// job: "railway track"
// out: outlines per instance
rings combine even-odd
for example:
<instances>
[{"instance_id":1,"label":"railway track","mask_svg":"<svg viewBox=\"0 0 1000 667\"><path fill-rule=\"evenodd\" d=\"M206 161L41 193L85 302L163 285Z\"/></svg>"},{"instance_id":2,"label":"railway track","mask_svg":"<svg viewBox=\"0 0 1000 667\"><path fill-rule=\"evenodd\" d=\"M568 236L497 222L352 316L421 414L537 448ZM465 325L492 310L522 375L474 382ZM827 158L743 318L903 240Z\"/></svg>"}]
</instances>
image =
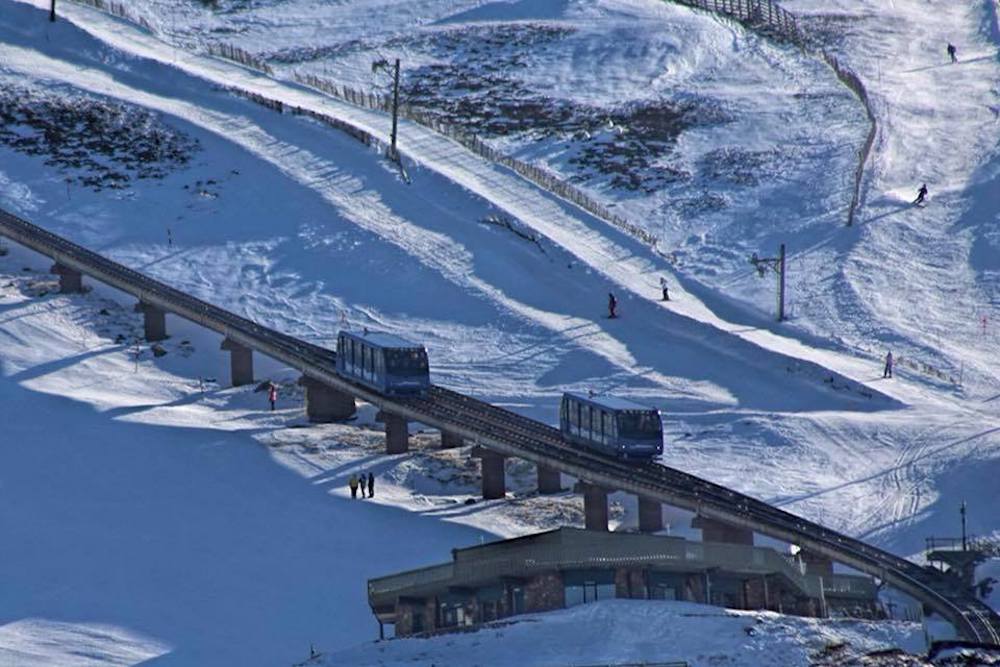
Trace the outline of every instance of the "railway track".
<instances>
[{"instance_id":1,"label":"railway track","mask_svg":"<svg viewBox=\"0 0 1000 667\"><path fill-rule=\"evenodd\" d=\"M557 429L477 399L435 385L424 397L394 397L382 395L337 375L334 351L273 330L175 289L73 243L0 209L0 234L66 266L130 294L143 302L207 327L240 344L288 364L312 378L374 404L389 412L458 434L493 451L553 468L607 489L630 492L796 544L871 575L907 593L951 621L965 639L1000 646L1000 615L971 595L954 590L941 574L735 491L670 467L654 463L637 465L566 445Z\"/></svg>"}]
</instances>

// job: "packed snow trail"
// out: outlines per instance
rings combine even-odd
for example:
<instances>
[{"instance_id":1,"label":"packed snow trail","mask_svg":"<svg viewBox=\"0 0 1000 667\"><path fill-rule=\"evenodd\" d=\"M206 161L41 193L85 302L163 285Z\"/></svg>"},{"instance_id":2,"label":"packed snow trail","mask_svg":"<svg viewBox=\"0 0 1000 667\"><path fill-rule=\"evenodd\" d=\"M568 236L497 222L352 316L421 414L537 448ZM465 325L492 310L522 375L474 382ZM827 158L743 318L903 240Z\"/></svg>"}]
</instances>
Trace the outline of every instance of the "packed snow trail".
<instances>
[{"instance_id":1,"label":"packed snow trail","mask_svg":"<svg viewBox=\"0 0 1000 667\"><path fill-rule=\"evenodd\" d=\"M571 255L606 277L613 290L626 290L646 303L659 293L659 277L668 275L678 284L669 262L644 245L541 190L503 168L487 163L456 143L415 123L400 121L399 149L417 164L441 174L512 215L567 250ZM386 115L358 108L294 84L281 82L229 62L179 51L137 27L90 8L66 4L63 15L99 39L123 51L168 64L218 84L235 87L278 100L291 107L301 107L336 117L381 137L386 137L389 123ZM700 323L780 355L787 355L824 367L904 403L941 400L937 393L912 383L869 385L873 360L848 356L833 350L812 347L768 329L730 323L717 316L694 295L677 286L676 299L667 306L654 302L658 308ZM704 328L694 327L695 337L704 336ZM28 3L41 8L46 4L39 0L32 0Z\"/></svg>"},{"instance_id":2,"label":"packed snow trail","mask_svg":"<svg viewBox=\"0 0 1000 667\"><path fill-rule=\"evenodd\" d=\"M870 164L865 204L833 284L834 322L818 322L839 329L850 342L881 340L900 354L926 359L962 380L968 395L979 400L995 395L1000 379L994 359L1000 356L1000 309L1000 134L1000 42L995 0L931 3L915 0L855 0L819 3L812 0L790 0L788 8L810 16L806 23L822 24L829 15L832 25L850 25L850 29L834 36L836 54L859 74L873 99L879 130ZM912 205L923 183L930 193L923 207ZM957 63L951 63L946 45L957 45Z\"/></svg>"}]
</instances>

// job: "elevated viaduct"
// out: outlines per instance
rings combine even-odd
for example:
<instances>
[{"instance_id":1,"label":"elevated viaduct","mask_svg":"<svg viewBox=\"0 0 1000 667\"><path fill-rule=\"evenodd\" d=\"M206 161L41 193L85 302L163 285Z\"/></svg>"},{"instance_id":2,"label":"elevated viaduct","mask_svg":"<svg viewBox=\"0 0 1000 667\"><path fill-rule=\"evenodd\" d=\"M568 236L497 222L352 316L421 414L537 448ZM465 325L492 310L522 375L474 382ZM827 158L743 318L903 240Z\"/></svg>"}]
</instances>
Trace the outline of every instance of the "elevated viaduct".
<instances>
[{"instance_id":1,"label":"elevated viaduct","mask_svg":"<svg viewBox=\"0 0 1000 667\"><path fill-rule=\"evenodd\" d=\"M333 351L275 331L170 287L0 209L0 235L52 259L62 292L80 292L84 275L135 297L144 317L146 338L157 339L166 335L165 314L171 313L223 335L223 349L230 351L234 386L253 381L253 351L266 355L300 371L306 390L306 411L312 421L330 421L351 416L358 398L377 406L385 416L387 453L402 453L408 450L407 421L416 421L441 430L443 447L472 442L474 454L482 458L483 496L490 499L504 496L504 462L507 457L524 459L537 465L539 492L550 493L561 490L560 472L577 478L584 497L587 528L607 530L607 494L617 490L637 495L641 530L652 532L662 529L662 504L694 511L706 541L752 543L755 532L800 546L808 567L818 572L831 572L835 561L869 574L910 595L953 624L963 639L1000 646L1000 615L971 594L955 588L944 575L720 485L657 463L634 465L567 445L556 428L436 385L423 397L388 397L337 375Z\"/></svg>"}]
</instances>

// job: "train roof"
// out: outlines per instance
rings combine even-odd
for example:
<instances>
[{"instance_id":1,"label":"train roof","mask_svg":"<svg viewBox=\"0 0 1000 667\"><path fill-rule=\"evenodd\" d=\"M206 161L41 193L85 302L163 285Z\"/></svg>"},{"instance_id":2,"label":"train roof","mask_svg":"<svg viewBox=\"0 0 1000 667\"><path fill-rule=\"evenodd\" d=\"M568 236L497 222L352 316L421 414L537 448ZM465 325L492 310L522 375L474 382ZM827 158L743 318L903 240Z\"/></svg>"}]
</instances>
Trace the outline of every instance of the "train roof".
<instances>
[{"instance_id":1,"label":"train roof","mask_svg":"<svg viewBox=\"0 0 1000 667\"><path fill-rule=\"evenodd\" d=\"M657 410L656 407L640 404L630 400L618 397L605 395L596 395L592 396L570 392L565 392L563 396L568 396L580 401L597 405L614 410L635 410L650 411Z\"/></svg>"},{"instance_id":2,"label":"train roof","mask_svg":"<svg viewBox=\"0 0 1000 667\"><path fill-rule=\"evenodd\" d=\"M341 331L340 335L360 340L375 346L383 348L424 349L423 345L408 340L390 333L373 331L360 334L348 331Z\"/></svg>"}]
</instances>

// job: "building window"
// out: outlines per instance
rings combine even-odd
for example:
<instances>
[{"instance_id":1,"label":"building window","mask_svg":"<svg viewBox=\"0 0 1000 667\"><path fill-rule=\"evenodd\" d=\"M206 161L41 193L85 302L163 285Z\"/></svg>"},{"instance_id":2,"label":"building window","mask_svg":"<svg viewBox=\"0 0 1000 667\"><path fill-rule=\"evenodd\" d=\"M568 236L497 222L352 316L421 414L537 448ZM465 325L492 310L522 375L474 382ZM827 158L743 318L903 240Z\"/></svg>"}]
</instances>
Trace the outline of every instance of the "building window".
<instances>
[{"instance_id":1,"label":"building window","mask_svg":"<svg viewBox=\"0 0 1000 667\"><path fill-rule=\"evenodd\" d=\"M510 615L515 615L525 613L525 606L524 591L521 586L511 586L508 590L508 607Z\"/></svg>"},{"instance_id":2,"label":"building window","mask_svg":"<svg viewBox=\"0 0 1000 667\"><path fill-rule=\"evenodd\" d=\"M612 599L616 597L615 592L615 586L612 584L601 584L592 581L588 581L578 585L569 585L565 586L565 599L567 607L599 600Z\"/></svg>"},{"instance_id":3,"label":"building window","mask_svg":"<svg viewBox=\"0 0 1000 667\"><path fill-rule=\"evenodd\" d=\"M467 620L464 604L456 602L441 602L439 609L441 627L450 627L464 625L471 622L471 618Z\"/></svg>"},{"instance_id":4,"label":"building window","mask_svg":"<svg viewBox=\"0 0 1000 667\"><path fill-rule=\"evenodd\" d=\"M613 571L586 570L584 571L566 571L563 576L565 601L566 607L592 602L599 600L612 599L616 597L616 590Z\"/></svg>"},{"instance_id":5,"label":"building window","mask_svg":"<svg viewBox=\"0 0 1000 667\"><path fill-rule=\"evenodd\" d=\"M650 589L650 599L667 600L677 600L677 592L675 588L668 584L655 584Z\"/></svg>"},{"instance_id":6,"label":"building window","mask_svg":"<svg viewBox=\"0 0 1000 667\"><path fill-rule=\"evenodd\" d=\"M414 634L424 632L424 614L423 609L413 608L411 612L411 633Z\"/></svg>"}]
</instances>

